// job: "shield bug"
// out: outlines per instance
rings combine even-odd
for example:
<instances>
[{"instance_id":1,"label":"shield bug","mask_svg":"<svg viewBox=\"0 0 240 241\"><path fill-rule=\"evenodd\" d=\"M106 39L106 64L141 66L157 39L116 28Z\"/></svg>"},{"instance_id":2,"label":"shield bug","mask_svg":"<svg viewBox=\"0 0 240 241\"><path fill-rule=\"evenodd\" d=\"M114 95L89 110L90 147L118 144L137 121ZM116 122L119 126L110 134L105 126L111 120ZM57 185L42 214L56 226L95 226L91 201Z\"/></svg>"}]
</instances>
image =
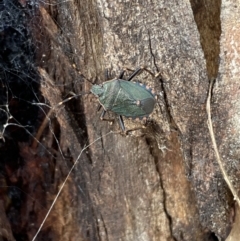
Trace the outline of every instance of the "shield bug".
<instances>
[{"instance_id":1,"label":"shield bug","mask_svg":"<svg viewBox=\"0 0 240 241\"><path fill-rule=\"evenodd\" d=\"M100 119L104 120L104 116L108 110L118 115L120 126L123 132L125 131L125 128L122 116L129 118L136 119L142 119L149 116L153 112L156 102L156 97L152 90L144 85L136 82L131 82L132 79L138 75L144 70L148 72L154 76L154 74L147 69L142 67L135 70L131 76L126 80L123 79L124 71L120 74L118 78L104 82L100 85L93 85L90 91L96 96L97 96L100 103L99 108L103 107L103 111L100 117Z\"/></svg>"}]
</instances>

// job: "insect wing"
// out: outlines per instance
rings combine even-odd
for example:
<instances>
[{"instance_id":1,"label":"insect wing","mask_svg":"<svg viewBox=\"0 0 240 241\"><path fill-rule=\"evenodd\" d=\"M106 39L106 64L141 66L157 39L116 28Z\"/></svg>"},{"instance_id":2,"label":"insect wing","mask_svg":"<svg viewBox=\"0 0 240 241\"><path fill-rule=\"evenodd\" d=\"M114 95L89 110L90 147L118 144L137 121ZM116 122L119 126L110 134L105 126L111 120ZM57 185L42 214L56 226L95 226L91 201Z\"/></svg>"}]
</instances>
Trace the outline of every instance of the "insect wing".
<instances>
[{"instance_id":1,"label":"insect wing","mask_svg":"<svg viewBox=\"0 0 240 241\"><path fill-rule=\"evenodd\" d=\"M120 84L118 80L116 79L115 79L103 83L104 92L102 96L99 97L99 100L101 104L104 108L106 110L111 110L112 112L112 107L115 101L116 97L119 92L120 88Z\"/></svg>"},{"instance_id":2,"label":"insect wing","mask_svg":"<svg viewBox=\"0 0 240 241\"><path fill-rule=\"evenodd\" d=\"M151 92L147 90L145 86L142 86L137 83L132 82L128 81L120 80L119 79L120 87L118 94L115 99L115 101L111 109L111 111L112 111L120 115L128 117L135 118L139 117L140 118L148 115L153 111L155 103L155 99Z\"/></svg>"}]
</instances>

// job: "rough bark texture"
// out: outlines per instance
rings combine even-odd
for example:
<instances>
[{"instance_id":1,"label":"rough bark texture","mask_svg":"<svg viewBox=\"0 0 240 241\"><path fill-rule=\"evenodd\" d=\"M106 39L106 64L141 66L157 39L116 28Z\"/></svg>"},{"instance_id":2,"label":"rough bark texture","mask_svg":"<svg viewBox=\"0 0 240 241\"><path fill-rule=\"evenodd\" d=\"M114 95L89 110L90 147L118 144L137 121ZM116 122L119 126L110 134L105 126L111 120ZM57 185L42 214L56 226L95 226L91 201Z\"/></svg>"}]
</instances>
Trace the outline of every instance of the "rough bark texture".
<instances>
[{"instance_id":1,"label":"rough bark texture","mask_svg":"<svg viewBox=\"0 0 240 241\"><path fill-rule=\"evenodd\" d=\"M6 187L1 192L0 210L6 210L6 215L0 215L1 232L0 240L32 240L73 163L78 160L77 164L36 240L106 240L143 241L166 240L205 241L225 240L232 241L239 240L238 227L239 211L235 211L234 200L223 178L215 158L207 125L206 103L209 86L209 78L218 77L213 90L212 115L219 149L230 179L237 191L239 186L238 156L239 130L238 122L239 96L238 86L239 53L238 36L239 2L232 3L216 1L164 1L151 0L143 1L79 0L37 5L30 11L30 2L21 1L15 6L28 13L26 25L31 33L31 40L34 47L35 58L30 65L39 80L39 92L33 89L34 97L38 96L39 114L30 137L13 142L9 132L1 146L1 152L9 154L6 149L14 146L19 155L13 158L16 162L21 159L21 166L6 163L1 168L4 177L0 181L4 184L18 186L25 196L18 194L18 200L22 198L21 206L14 207ZM101 122L96 111L98 101L91 94L81 95L88 92L92 84L99 84L105 81L107 69L110 76L116 77L124 67L135 68L143 65L155 73L161 73L160 77L154 78L145 72L136 79L155 88L158 98L156 108L144 128L132 132L127 136L120 133L118 123ZM141 127L143 124L128 120L124 120L127 129ZM61 105L59 104L72 93L80 94L79 98L73 99ZM11 86L9 100L3 99L13 109L11 99L15 97L15 89ZM1 36L5 39L8 32L2 29ZM6 93L6 85L2 84L1 92ZM230 234L234 217L238 217ZM18 124L22 122L11 112ZM115 118L114 114L110 113L108 118ZM18 217L14 223L14 212ZM132 71L127 71L126 75L130 75ZM221 27L222 34L219 42ZM220 51L220 65L218 61Z\"/></svg>"},{"instance_id":2,"label":"rough bark texture","mask_svg":"<svg viewBox=\"0 0 240 241\"><path fill-rule=\"evenodd\" d=\"M239 117L239 98L240 94L239 89L239 82L240 60L239 56L240 52L239 39L239 32L235 30L240 27L239 18L240 14L239 1L234 1L230 5L228 1L222 1L221 14L222 32L220 42L220 62L218 75L213 92L213 113L215 114L214 125L216 132L216 137L223 163L228 175L230 181L234 187L239 197L239 189L240 185L239 176L239 136L240 132ZM240 240L239 231L236 231L236 227L239 226L239 206L235 212L235 220L234 227L227 240Z\"/></svg>"}]
</instances>

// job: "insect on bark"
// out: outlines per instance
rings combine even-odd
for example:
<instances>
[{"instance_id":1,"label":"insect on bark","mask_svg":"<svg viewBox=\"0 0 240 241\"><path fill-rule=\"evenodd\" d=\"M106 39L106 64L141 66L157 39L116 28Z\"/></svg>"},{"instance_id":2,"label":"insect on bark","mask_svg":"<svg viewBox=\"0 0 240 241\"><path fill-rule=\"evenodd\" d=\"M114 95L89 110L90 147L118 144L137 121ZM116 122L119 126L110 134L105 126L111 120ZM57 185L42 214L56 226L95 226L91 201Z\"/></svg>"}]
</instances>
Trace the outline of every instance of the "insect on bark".
<instances>
[{"instance_id":1,"label":"insect on bark","mask_svg":"<svg viewBox=\"0 0 240 241\"><path fill-rule=\"evenodd\" d=\"M131 82L131 80L145 70L149 73L154 76L152 72L147 69L142 67L136 69L130 77L125 80L123 78L125 71L122 71L118 78L104 82L100 85L93 85L90 91L96 96L97 96L100 103L98 110L100 110L103 106L103 110L100 117L101 120L104 120L104 117L107 111L111 111L118 115L119 124L123 132L125 132L125 128L124 123L122 116L129 118L136 119L142 119L149 116L153 112L156 102L156 96L152 90L144 85L136 82Z\"/></svg>"}]
</instances>

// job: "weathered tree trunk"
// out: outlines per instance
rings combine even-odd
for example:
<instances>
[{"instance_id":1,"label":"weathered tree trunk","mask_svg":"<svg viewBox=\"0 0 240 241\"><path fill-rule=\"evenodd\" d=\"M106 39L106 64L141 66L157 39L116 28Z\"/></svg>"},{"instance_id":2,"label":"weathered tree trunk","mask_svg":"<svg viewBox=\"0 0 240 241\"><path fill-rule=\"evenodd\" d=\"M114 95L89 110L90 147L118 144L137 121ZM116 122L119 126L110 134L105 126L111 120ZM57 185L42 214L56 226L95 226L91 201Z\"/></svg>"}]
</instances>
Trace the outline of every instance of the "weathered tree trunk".
<instances>
[{"instance_id":1,"label":"weathered tree trunk","mask_svg":"<svg viewBox=\"0 0 240 241\"><path fill-rule=\"evenodd\" d=\"M195 1L119 1L70 1L52 2L41 4L29 18L29 22L36 55L34 66L40 79L39 115L30 145L26 143L19 145L19 155L24 162L16 178L22 180L23 184L20 188L27 194L20 210L22 217L18 230L11 230L7 224L0 223L9 235L0 234L9 240L18 240L18 233L25 234L26 240L32 240L48 211L73 163L77 163L40 232L35 240L143 240L174 240L205 241L224 240L229 236L228 240L239 240L238 224L239 216L235 209L233 195L225 181L215 156L208 128L206 106L209 89L209 78L217 78L212 92L212 119L218 148L229 179L237 193L239 188L238 137L238 103L239 91L237 78L239 69L238 24L240 6L238 1L231 5L226 1L206 1L202 3ZM124 66L133 69L139 66L145 66L155 74L161 73L156 79L147 73L137 76L138 80L153 87L158 95L156 108L144 128L123 135L117 122L101 122L97 110L97 99L89 93L92 84L99 84L105 81L105 70L113 77L117 77ZM142 127L141 123L124 119L127 130ZM59 105L67 97L72 96L72 91L80 96ZM231 233L234 215L237 217ZM27 8L26 2L21 1L22 7ZM108 118L115 118L114 114L110 113ZM8 211L2 220L9 216ZM126 75L130 75L132 71L127 71ZM48 104L48 109L43 103ZM0 205L1 211L4 205Z\"/></svg>"}]
</instances>

